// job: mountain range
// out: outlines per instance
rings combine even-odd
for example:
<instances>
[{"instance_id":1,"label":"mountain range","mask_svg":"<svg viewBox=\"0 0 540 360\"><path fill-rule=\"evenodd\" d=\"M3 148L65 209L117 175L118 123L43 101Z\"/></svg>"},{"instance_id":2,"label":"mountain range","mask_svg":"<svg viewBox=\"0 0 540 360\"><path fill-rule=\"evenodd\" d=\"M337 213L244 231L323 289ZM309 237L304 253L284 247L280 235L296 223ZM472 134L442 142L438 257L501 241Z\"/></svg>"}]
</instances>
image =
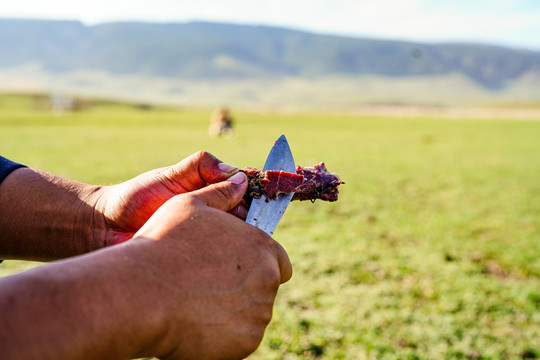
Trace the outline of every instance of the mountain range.
<instances>
[{"instance_id":1,"label":"mountain range","mask_svg":"<svg viewBox=\"0 0 540 360\"><path fill-rule=\"evenodd\" d=\"M31 64L43 74L58 76L84 71L98 72L113 77L139 76L164 80L208 83L230 81L282 81L286 79L303 79L307 81L326 78L338 79L381 78L388 82L393 79L399 82L405 79L442 79L458 77L484 93L500 94L513 84L525 81L530 88L540 85L540 52L482 44L448 43L426 43L334 36L274 27L200 22L178 23L151 23L135 22L107 23L88 26L78 21L51 21L20 19L0 19L0 73Z\"/></svg>"}]
</instances>

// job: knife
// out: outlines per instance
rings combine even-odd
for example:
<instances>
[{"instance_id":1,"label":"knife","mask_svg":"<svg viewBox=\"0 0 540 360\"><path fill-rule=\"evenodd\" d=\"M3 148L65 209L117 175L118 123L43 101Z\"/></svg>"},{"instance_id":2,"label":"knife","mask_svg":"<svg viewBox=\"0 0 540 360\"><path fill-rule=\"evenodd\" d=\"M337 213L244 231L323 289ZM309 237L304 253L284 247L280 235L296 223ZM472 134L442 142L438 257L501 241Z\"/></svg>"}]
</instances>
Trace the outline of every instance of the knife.
<instances>
[{"instance_id":1,"label":"knife","mask_svg":"<svg viewBox=\"0 0 540 360\"><path fill-rule=\"evenodd\" d=\"M294 194L294 193L288 194L279 194L277 200L267 200L264 196L258 199L253 199L247 215L246 222L262 230L271 236L275 230ZM296 168L292 154L289 145L285 136L281 135L275 142L266 160L263 171L272 170L296 173Z\"/></svg>"}]
</instances>

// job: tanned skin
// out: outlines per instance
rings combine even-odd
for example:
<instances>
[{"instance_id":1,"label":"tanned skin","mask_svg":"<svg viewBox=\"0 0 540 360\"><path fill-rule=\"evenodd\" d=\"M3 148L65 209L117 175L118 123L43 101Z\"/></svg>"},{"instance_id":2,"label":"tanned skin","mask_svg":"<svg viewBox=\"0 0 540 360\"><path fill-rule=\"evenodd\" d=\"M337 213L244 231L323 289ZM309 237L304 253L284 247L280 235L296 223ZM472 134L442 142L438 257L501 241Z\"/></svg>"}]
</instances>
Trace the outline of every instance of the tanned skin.
<instances>
[{"instance_id":1,"label":"tanned skin","mask_svg":"<svg viewBox=\"0 0 540 360\"><path fill-rule=\"evenodd\" d=\"M237 168L223 163L208 153L199 152L172 166L151 171L121 184L110 186L93 186L72 181L38 170L23 168L14 171L0 185L0 258L42 260L62 259L20 274L0 279L0 312L3 316L0 331L0 347L3 357L13 359L124 359L154 356L165 359L243 359L256 349L271 318L273 305L278 288L291 277L292 268L285 250L265 233L244 222L245 209L238 205L247 187L246 177Z\"/></svg>"}]
</instances>

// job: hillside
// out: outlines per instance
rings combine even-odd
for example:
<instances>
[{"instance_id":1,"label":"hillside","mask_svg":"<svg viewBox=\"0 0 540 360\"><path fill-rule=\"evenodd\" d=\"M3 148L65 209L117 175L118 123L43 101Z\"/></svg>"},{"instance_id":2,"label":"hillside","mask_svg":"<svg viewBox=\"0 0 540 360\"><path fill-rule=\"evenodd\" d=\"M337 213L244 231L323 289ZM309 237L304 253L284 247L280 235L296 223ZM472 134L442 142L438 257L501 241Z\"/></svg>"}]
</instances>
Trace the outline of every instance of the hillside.
<instances>
[{"instance_id":1,"label":"hillside","mask_svg":"<svg viewBox=\"0 0 540 360\"><path fill-rule=\"evenodd\" d=\"M0 70L15 72L23 78L27 75L29 80L36 79L36 75L30 75L24 66L31 64L34 71L39 70L40 76L61 78L74 73L89 72L115 78L130 76L192 82L255 81L283 81L291 78L306 80L340 77L346 79L381 77L387 80L442 78L460 79L481 92L499 95L515 83L524 81L529 85L537 84L540 72L540 53L481 44L431 44L331 36L271 27L223 24L201 22L183 23L111 23L89 26L73 21L48 21L0 19ZM520 90L527 96L536 98L525 90ZM4 81L3 88L9 87Z\"/></svg>"}]
</instances>

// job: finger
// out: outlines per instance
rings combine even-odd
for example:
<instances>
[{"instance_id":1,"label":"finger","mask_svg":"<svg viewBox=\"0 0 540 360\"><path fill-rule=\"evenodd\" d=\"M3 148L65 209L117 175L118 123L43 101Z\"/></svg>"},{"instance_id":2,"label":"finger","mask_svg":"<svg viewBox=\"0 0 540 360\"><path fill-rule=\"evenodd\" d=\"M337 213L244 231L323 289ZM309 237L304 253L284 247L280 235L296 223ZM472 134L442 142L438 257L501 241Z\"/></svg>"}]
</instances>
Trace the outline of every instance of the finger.
<instances>
[{"instance_id":1,"label":"finger","mask_svg":"<svg viewBox=\"0 0 540 360\"><path fill-rule=\"evenodd\" d=\"M176 164L164 169L162 175L168 183L172 185L180 185L181 189L178 193L199 189L207 185L223 181L240 171L237 167L224 163L213 155L204 151L199 151Z\"/></svg>"},{"instance_id":2,"label":"finger","mask_svg":"<svg viewBox=\"0 0 540 360\"><path fill-rule=\"evenodd\" d=\"M242 202L236 206L232 209L228 211L231 214L243 220L245 220L247 217L248 210L246 206L242 204Z\"/></svg>"},{"instance_id":3,"label":"finger","mask_svg":"<svg viewBox=\"0 0 540 360\"><path fill-rule=\"evenodd\" d=\"M226 180L189 193L189 195L194 197L208 206L225 211L229 211L239 204L243 197L247 189L247 178L245 174L240 171Z\"/></svg>"}]
</instances>

